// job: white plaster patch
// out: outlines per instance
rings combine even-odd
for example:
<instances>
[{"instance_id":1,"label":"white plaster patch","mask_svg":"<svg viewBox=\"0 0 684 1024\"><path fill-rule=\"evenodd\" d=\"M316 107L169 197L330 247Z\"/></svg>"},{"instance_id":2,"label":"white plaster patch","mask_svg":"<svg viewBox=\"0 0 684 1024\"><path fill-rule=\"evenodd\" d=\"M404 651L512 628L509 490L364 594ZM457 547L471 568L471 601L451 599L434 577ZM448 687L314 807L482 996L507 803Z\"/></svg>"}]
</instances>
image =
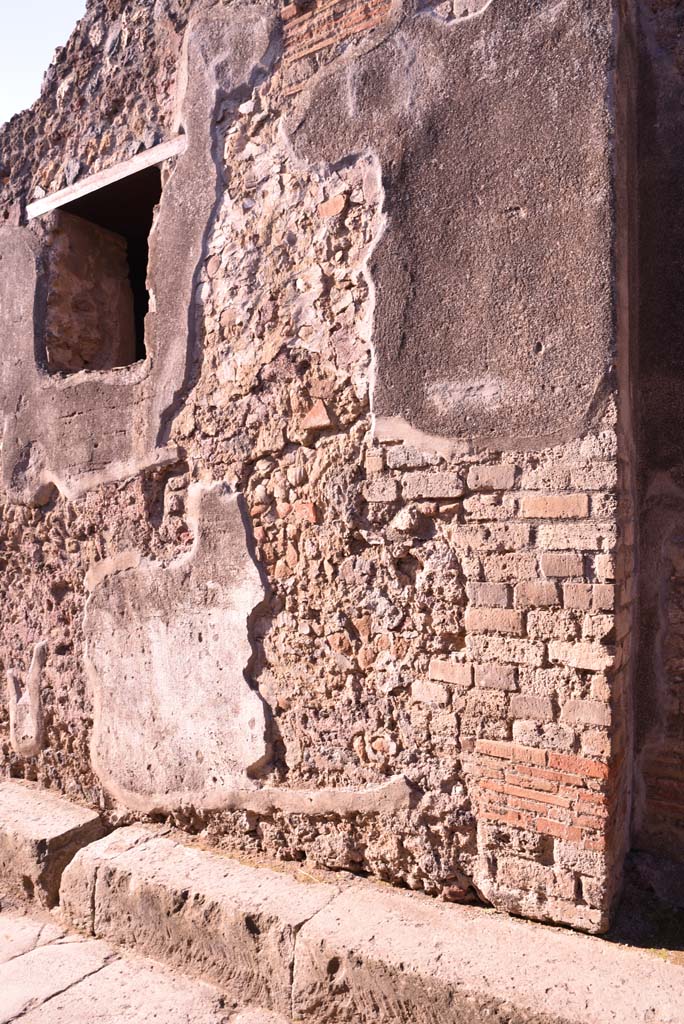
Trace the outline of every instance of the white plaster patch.
<instances>
[{"instance_id":1,"label":"white plaster patch","mask_svg":"<svg viewBox=\"0 0 684 1024\"><path fill-rule=\"evenodd\" d=\"M169 812L180 805L202 807L216 804L215 794L233 788L252 789L247 772L267 758L265 708L259 695L250 687L245 674L252 654L248 630L249 616L265 595L259 572L250 554L239 496L228 493L222 485L195 485L189 493L195 540L192 550L166 567L150 561L109 574L96 584L85 608L86 665L94 700L93 766L108 792L122 805L140 812Z\"/></svg>"}]
</instances>

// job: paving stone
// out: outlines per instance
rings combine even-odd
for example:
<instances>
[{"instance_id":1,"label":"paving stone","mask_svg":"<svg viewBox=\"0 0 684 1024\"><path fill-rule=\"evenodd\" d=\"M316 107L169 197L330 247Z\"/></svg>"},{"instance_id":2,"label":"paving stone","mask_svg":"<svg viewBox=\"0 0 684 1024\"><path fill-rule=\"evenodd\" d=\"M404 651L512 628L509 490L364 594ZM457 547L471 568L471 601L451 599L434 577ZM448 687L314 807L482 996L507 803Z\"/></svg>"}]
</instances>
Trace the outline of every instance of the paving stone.
<instances>
[{"instance_id":1,"label":"paving stone","mask_svg":"<svg viewBox=\"0 0 684 1024\"><path fill-rule=\"evenodd\" d=\"M156 963L119 959L79 982L67 991L21 1017L22 1024L108 1024L189 1024L229 1024L229 1012L222 1006L223 1000L221 994L211 986L175 975Z\"/></svg>"},{"instance_id":2,"label":"paving stone","mask_svg":"<svg viewBox=\"0 0 684 1024\"><path fill-rule=\"evenodd\" d=\"M115 954L105 943L95 940L76 943L68 942L40 947L0 965L0 1024L4 1024L69 988L93 973L102 969Z\"/></svg>"},{"instance_id":3,"label":"paving stone","mask_svg":"<svg viewBox=\"0 0 684 1024\"><path fill-rule=\"evenodd\" d=\"M65 932L57 923L49 920L17 914L6 913L0 916L0 965L26 953L39 946L45 945L63 937Z\"/></svg>"},{"instance_id":4,"label":"paving stone","mask_svg":"<svg viewBox=\"0 0 684 1024\"><path fill-rule=\"evenodd\" d=\"M290 1007L291 979L296 936L301 926L341 890L338 886L316 883L302 884L287 873L246 866L224 856L183 845L148 827L125 828L80 851L64 874L60 898L66 920L94 935L169 963L188 973L209 979L244 1004L262 1006L288 1014Z\"/></svg>"},{"instance_id":5,"label":"paving stone","mask_svg":"<svg viewBox=\"0 0 684 1024\"><path fill-rule=\"evenodd\" d=\"M137 958L122 958L118 952L102 941L68 936L47 918L2 914L0 918L0 956L13 951L13 957L0 965L0 1024L21 1020L23 1024L141 1024L265 1024L289 1024L274 1017L233 1018L233 1008L227 1008L220 992L211 986L173 974L159 964Z\"/></svg>"},{"instance_id":6,"label":"paving stone","mask_svg":"<svg viewBox=\"0 0 684 1024\"><path fill-rule=\"evenodd\" d=\"M22 900L35 898L43 906L50 907L56 905L62 872L77 851L83 846L100 838L105 830L97 813L70 803L53 793L26 782L12 780L0 782L0 902Z\"/></svg>"},{"instance_id":7,"label":"paving stone","mask_svg":"<svg viewBox=\"0 0 684 1024\"><path fill-rule=\"evenodd\" d=\"M621 1024L651 1021L661 1024L681 1024L684 1019L684 967L664 962L649 953L613 945L599 939L520 921L476 908L444 905L414 894L383 890L370 883L361 894L356 888L341 894L303 927L298 939L294 979L293 1012L295 1020L315 1024L330 1021L352 1024L481 1024L493 1020L517 1024Z\"/></svg>"}]
</instances>

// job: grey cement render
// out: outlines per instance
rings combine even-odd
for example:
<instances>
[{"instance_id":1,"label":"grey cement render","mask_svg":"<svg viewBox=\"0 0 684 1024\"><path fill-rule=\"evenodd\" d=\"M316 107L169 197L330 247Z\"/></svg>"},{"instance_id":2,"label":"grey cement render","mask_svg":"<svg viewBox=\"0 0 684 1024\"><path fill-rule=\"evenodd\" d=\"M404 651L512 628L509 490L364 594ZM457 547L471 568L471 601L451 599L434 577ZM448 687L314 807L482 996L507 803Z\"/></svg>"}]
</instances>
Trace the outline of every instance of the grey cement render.
<instances>
[{"instance_id":1,"label":"grey cement render","mask_svg":"<svg viewBox=\"0 0 684 1024\"><path fill-rule=\"evenodd\" d=\"M387 224L369 262L376 293L373 338L376 358L374 408L379 437L409 440L442 450L450 437L471 446L524 447L580 435L594 423L614 388L615 316L613 233L615 173L613 92L618 5L611 0L584 0L571 4L533 4L525 0L496 0L467 17L445 21L409 0L396 4L393 22L320 73L296 100L286 127L298 154L310 160L343 161L371 151L381 162Z\"/></svg>"},{"instance_id":2,"label":"grey cement render","mask_svg":"<svg viewBox=\"0 0 684 1024\"><path fill-rule=\"evenodd\" d=\"M47 374L44 363L45 277L44 256L40 242L29 227L0 228L0 353L0 405L4 414L2 473L8 495L17 502L36 505L47 501L56 488L71 499L101 482L130 478L146 468L178 459L178 452L164 448L169 423L188 379L197 332L196 277L215 204L222 187L214 159L214 120L219 96L240 88L268 63L275 18L249 6L237 18L209 17L188 32L185 58L190 69L176 127L188 135L188 144L167 179L150 240L149 287L152 307L146 321L147 360L125 368L60 375Z\"/></svg>"}]
</instances>

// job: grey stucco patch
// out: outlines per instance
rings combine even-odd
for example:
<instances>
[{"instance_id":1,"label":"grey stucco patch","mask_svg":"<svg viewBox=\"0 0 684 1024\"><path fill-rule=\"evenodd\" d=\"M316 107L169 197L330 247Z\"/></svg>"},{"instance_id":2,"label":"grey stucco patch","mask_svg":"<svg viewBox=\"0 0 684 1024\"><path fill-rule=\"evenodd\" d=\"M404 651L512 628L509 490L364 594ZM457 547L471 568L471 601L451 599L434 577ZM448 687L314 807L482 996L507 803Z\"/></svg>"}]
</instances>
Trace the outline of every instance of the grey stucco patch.
<instances>
[{"instance_id":1,"label":"grey stucco patch","mask_svg":"<svg viewBox=\"0 0 684 1024\"><path fill-rule=\"evenodd\" d=\"M609 98L613 73L612 0L584 0L577 4L541 5L524 0L496 0L474 16L444 23L408 0L397 7L392 24L317 76L296 101L287 126L297 152L308 158L338 162L357 152L374 152L382 165L387 226L369 261L376 295L373 341L376 353L374 412L386 435L468 439L475 446L524 447L580 434L597 418L609 389L614 352L612 115Z\"/></svg>"},{"instance_id":2,"label":"grey stucco patch","mask_svg":"<svg viewBox=\"0 0 684 1024\"><path fill-rule=\"evenodd\" d=\"M114 800L133 810L150 812L215 803L211 795L233 788L251 789L248 772L267 757L265 705L245 677L252 654L248 628L250 615L265 596L260 574L250 554L241 499L217 485L208 488L196 484L191 495L195 540L192 550L166 567L147 561L111 573L96 584L87 604L85 617L86 663L94 704L94 725L91 754L95 771Z\"/></svg>"},{"instance_id":3,"label":"grey stucco patch","mask_svg":"<svg viewBox=\"0 0 684 1024\"><path fill-rule=\"evenodd\" d=\"M116 370L82 372L64 376L49 375L42 364L46 307L46 261L40 238L29 228L13 227L0 229L0 403L4 416L2 476L11 500L36 505L48 499L55 486L70 498L99 483L131 477L145 467L174 459L174 452L163 449L168 427L187 382L197 323L196 278L220 185L213 149L215 112L221 96L249 82L270 57L275 18L257 6L248 6L233 15L201 19L187 33L185 86L176 128L188 135L188 145L167 180L150 240L149 286L153 301L146 322L146 361Z\"/></svg>"}]
</instances>

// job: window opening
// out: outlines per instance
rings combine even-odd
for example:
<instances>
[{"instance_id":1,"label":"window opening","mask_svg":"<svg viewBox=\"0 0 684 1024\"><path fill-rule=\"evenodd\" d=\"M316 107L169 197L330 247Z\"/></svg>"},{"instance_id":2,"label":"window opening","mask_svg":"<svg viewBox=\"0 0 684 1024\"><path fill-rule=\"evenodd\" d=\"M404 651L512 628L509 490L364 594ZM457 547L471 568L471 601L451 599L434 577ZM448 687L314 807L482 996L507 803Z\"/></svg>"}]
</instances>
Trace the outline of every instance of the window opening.
<instances>
[{"instance_id":1,"label":"window opening","mask_svg":"<svg viewBox=\"0 0 684 1024\"><path fill-rule=\"evenodd\" d=\"M159 203L162 191L160 167L154 166L145 169L88 194L62 206L61 210L115 234L125 241L128 267L128 278L132 294L134 333L135 338L134 357L130 362L146 359L144 328L145 317L149 309L149 296L147 288L147 274L149 255L149 235L152 227L155 208Z\"/></svg>"},{"instance_id":2,"label":"window opening","mask_svg":"<svg viewBox=\"0 0 684 1024\"><path fill-rule=\"evenodd\" d=\"M161 164L185 152L188 140L183 133L168 141L144 151L130 159L27 205L28 221L45 217L47 280L47 305L43 356L48 372L70 373L85 369L101 370L129 365L146 358L145 337L145 318L150 306L147 285L150 232L162 192Z\"/></svg>"}]
</instances>

